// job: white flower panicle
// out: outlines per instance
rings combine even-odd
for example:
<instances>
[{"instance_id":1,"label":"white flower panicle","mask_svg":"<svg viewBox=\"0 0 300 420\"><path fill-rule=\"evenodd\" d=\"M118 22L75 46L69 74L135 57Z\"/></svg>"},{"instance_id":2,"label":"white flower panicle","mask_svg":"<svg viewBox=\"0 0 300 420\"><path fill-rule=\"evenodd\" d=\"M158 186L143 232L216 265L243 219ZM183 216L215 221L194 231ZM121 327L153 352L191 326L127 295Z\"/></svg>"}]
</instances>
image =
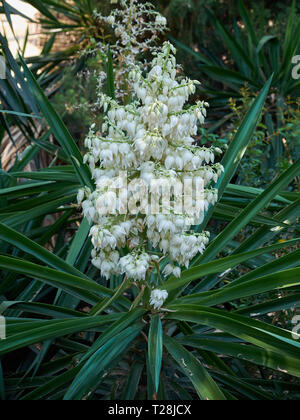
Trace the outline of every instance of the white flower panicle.
<instances>
[{"instance_id":1,"label":"white flower panicle","mask_svg":"<svg viewBox=\"0 0 300 420\"><path fill-rule=\"evenodd\" d=\"M138 0L120 0L117 9L113 10L109 16L103 16L97 13L95 14L101 22L106 22L112 29L116 38L116 42L111 48L114 63L118 63L115 70L116 97L122 98L128 95L128 91L124 87L127 82L127 78L128 70L132 64L137 64L136 57L144 57L145 53L157 51L156 43L158 39L167 29L167 20L155 10L153 4L146 2L142 2ZM107 43L99 43L97 47L103 54L107 53ZM140 61L140 65L145 69L150 64L145 61ZM99 78L99 84L102 85L104 81L103 78Z\"/></svg>"},{"instance_id":2,"label":"white flower panicle","mask_svg":"<svg viewBox=\"0 0 300 420\"><path fill-rule=\"evenodd\" d=\"M136 253L129 254L120 260L120 265L121 273L126 275L127 277L136 281L142 281L145 279L148 269L149 271L151 260L151 256L144 252L145 253L135 254Z\"/></svg>"},{"instance_id":3,"label":"white flower panicle","mask_svg":"<svg viewBox=\"0 0 300 420\"><path fill-rule=\"evenodd\" d=\"M161 309L161 308L168 297L168 292L165 290L156 289L152 291L150 299L150 305L154 307L154 309L158 310Z\"/></svg>"},{"instance_id":4,"label":"white flower panicle","mask_svg":"<svg viewBox=\"0 0 300 420\"><path fill-rule=\"evenodd\" d=\"M218 192L214 187L224 169L219 163L215 163L215 154L222 151L213 147L198 147L193 136L197 135L198 125L204 122L208 104L201 101L192 106L186 105L190 95L195 93L198 82L187 79L177 80L176 49L167 41L159 52L155 54L150 72L145 77L139 67L134 67L130 73L133 88L132 96L136 102L123 106L103 94L100 103L107 115L101 133L92 127L85 143L88 150L85 160L91 168L96 187L93 192L86 188L78 193L78 201L82 203L83 213L92 224L91 234L93 246L93 264L101 270L102 275L108 278L113 274L125 274L127 278L137 282L143 282L151 272L158 269L158 262L167 257L171 260L162 273L166 276L173 275L180 277L182 267L188 267L192 259L198 254L202 254L209 241L209 232L195 233L192 226L201 222L210 205L214 205L218 198ZM136 212L132 212L129 204L138 192L144 205L144 212L141 203ZM154 307L158 307L166 295L154 290L152 299ZM154 212L143 189L145 185L157 205ZM123 255L126 248L128 255L121 256L121 249ZM131 189L127 188L129 183L135 186Z\"/></svg>"}]
</instances>

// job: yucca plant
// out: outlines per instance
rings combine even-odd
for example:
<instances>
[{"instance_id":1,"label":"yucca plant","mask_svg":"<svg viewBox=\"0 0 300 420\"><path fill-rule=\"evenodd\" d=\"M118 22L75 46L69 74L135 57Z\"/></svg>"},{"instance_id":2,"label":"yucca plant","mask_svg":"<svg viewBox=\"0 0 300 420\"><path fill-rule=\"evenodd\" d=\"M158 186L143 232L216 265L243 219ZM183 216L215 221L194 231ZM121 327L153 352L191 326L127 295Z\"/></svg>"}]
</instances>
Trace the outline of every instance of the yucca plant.
<instances>
[{"instance_id":1,"label":"yucca plant","mask_svg":"<svg viewBox=\"0 0 300 420\"><path fill-rule=\"evenodd\" d=\"M271 79L264 87L252 106L223 159L224 172L218 182L219 200L217 207L210 207L202 224L194 229L201 232L210 223L220 224L228 222L225 228L217 231L203 255L195 259L191 268L184 271L180 278L170 278L159 287L170 294L162 312L139 302L134 286L124 287L124 276L113 276L107 281L99 277L98 269L90 265L91 244L89 236L90 226L86 219L82 220L77 210L76 195L81 186L93 187L90 170L83 162L82 154L25 63L20 58L24 75L18 72L15 76L19 83L26 81L26 88L57 143L50 143L47 135L28 148L8 173L1 170L0 211L0 266L2 271L0 279L1 313L6 318L7 338L0 341L0 399L20 400L143 399L263 400L299 398L300 390L297 380L300 374L298 335L289 330L294 312L299 305L299 253L298 220L300 204L299 194L287 188L299 174L300 160L293 164L265 190L230 184L255 129L271 85ZM27 164L42 148L54 156L49 168L33 172L23 172Z\"/></svg>"}]
</instances>

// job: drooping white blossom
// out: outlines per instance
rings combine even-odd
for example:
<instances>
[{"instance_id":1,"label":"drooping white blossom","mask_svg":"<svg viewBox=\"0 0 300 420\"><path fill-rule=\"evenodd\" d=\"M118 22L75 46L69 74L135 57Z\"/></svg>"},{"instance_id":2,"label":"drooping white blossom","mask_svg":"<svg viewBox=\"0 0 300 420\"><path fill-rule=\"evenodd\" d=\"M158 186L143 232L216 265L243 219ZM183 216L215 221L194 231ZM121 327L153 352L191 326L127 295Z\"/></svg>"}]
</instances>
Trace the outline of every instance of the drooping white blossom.
<instances>
[{"instance_id":1,"label":"drooping white blossom","mask_svg":"<svg viewBox=\"0 0 300 420\"><path fill-rule=\"evenodd\" d=\"M141 281L145 279L148 269L149 271L151 260L151 256L145 252L138 254L132 253L120 259L120 269L122 274L126 274L127 277L133 280L137 281Z\"/></svg>"},{"instance_id":2,"label":"drooping white blossom","mask_svg":"<svg viewBox=\"0 0 300 420\"><path fill-rule=\"evenodd\" d=\"M167 299L168 297L168 293L166 290L156 289L152 291L150 299L150 305L154 307L154 309L158 310L161 309L161 308Z\"/></svg>"}]
</instances>

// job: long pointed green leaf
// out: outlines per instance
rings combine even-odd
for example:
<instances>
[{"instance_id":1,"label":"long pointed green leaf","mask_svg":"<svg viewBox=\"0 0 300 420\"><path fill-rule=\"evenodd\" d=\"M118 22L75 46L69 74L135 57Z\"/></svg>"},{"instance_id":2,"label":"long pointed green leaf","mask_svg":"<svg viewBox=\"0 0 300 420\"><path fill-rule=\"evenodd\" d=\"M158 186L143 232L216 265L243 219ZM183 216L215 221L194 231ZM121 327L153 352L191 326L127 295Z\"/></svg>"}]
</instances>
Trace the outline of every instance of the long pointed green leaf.
<instances>
[{"instance_id":1,"label":"long pointed green leaf","mask_svg":"<svg viewBox=\"0 0 300 420\"><path fill-rule=\"evenodd\" d=\"M86 178L91 180L91 176L90 172L87 167L83 162L83 158L81 152L61 119L50 103L48 99L39 86L33 75L27 66L24 60L20 56L20 60L29 84L36 101L40 107L42 112L50 127L57 140L60 144L65 153L69 156L73 156L79 162L82 173Z\"/></svg>"},{"instance_id":2,"label":"long pointed green leaf","mask_svg":"<svg viewBox=\"0 0 300 420\"><path fill-rule=\"evenodd\" d=\"M190 295L181 299L182 302L189 303L200 303L201 305L214 306L226 302L248 297L275 290L300 285L300 268L294 268L296 269L291 269L253 280L246 281L241 284L233 285L228 288L223 288L216 292L211 293L211 297L206 295L202 298L201 294Z\"/></svg>"},{"instance_id":3,"label":"long pointed green leaf","mask_svg":"<svg viewBox=\"0 0 300 420\"><path fill-rule=\"evenodd\" d=\"M62 272L52 269L11 257L0 256L0 267L4 270L8 270L22 274L33 278L37 278L42 280L48 284L55 286L53 287L61 288L67 291L77 289L84 295L84 292L95 293L100 296L109 297L113 295L113 291L102 286L93 281L64 272ZM126 302L128 301L124 298L119 298Z\"/></svg>"},{"instance_id":4,"label":"long pointed green leaf","mask_svg":"<svg viewBox=\"0 0 300 420\"><path fill-rule=\"evenodd\" d=\"M169 336L164 336L164 344L168 351L177 362L181 368L194 385L195 389L199 396L203 400L226 400L224 395L213 380L205 368L201 364L198 359L195 358L192 353L191 353Z\"/></svg>"},{"instance_id":5,"label":"long pointed green leaf","mask_svg":"<svg viewBox=\"0 0 300 420\"><path fill-rule=\"evenodd\" d=\"M109 369L109 364L121 353L125 352L130 344L140 332L142 328L139 324L135 326L130 327L110 340L97 351L88 361L80 371L65 395L64 400L80 400L87 396L101 380L105 372L105 369Z\"/></svg>"},{"instance_id":6,"label":"long pointed green leaf","mask_svg":"<svg viewBox=\"0 0 300 420\"><path fill-rule=\"evenodd\" d=\"M276 195L282 191L300 172L300 159L287 170L277 179L261 194L240 213L238 217L231 222L217 237L206 250L202 256L197 259L197 262L206 261L210 260L216 256L248 223L252 218L256 215L272 201Z\"/></svg>"},{"instance_id":7,"label":"long pointed green leaf","mask_svg":"<svg viewBox=\"0 0 300 420\"><path fill-rule=\"evenodd\" d=\"M233 336L260 347L268 349L282 355L290 355L291 357L298 358L300 346L300 343L292 339L291 331L287 331L262 322L254 320L250 318L219 310L205 307L198 305L190 305L170 305L169 307L173 312L168 315L168 319L174 319L191 322L201 325L206 325L212 328L223 331Z\"/></svg>"},{"instance_id":8,"label":"long pointed green leaf","mask_svg":"<svg viewBox=\"0 0 300 420\"><path fill-rule=\"evenodd\" d=\"M252 259L261 255L267 254L277 250L283 247L295 244L300 241L300 239L296 239L284 243L280 243L267 247L245 253L230 256L225 258L221 258L217 260L208 263L204 263L196 267L193 267L183 272L180 278L176 278L172 277L164 283L163 288L169 291L172 291L184 286L185 286L192 281L197 280L209 275L227 271L244 262Z\"/></svg>"},{"instance_id":9,"label":"long pointed green leaf","mask_svg":"<svg viewBox=\"0 0 300 420\"><path fill-rule=\"evenodd\" d=\"M157 393L159 388L161 367L162 363L163 343L163 332L161 320L159 315L157 315L152 318L150 326L148 341L148 348L149 366L152 376L155 387Z\"/></svg>"},{"instance_id":10,"label":"long pointed green leaf","mask_svg":"<svg viewBox=\"0 0 300 420\"><path fill-rule=\"evenodd\" d=\"M286 371L290 374L295 376L300 377L300 363L299 359L294 358L287 356L282 356L270 351L252 346L247 346L243 344L230 343L226 342L220 342L216 340L210 340L195 336L186 336L180 340L181 344L186 345L190 347L203 349L209 351L219 354L226 355L231 357L248 361L255 364L277 370L280 365L281 371Z\"/></svg>"},{"instance_id":11,"label":"long pointed green leaf","mask_svg":"<svg viewBox=\"0 0 300 420\"><path fill-rule=\"evenodd\" d=\"M72 260L69 264L57 256L28 238L24 235L16 231L1 223L0 224L0 239L5 241L27 253L33 256L53 268L84 278L89 279L84 275L80 271L73 267L74 261Z\"/></svg>"},{"instance_id":12,"label":"long pointed green leaf","mask_svg":"<svg viewBox=\"0 0 300 420\"><path fill-rule=\"evenodd\" d=\"M251 107L251 108L244 119L234 139L230 145L222 161L225 171L219 180L216 186L219 192L219 199L222 197L228 184L229 184L237 169L246 151L248 145L255 131L257 125L266 99L272 82L272 78L268 82L260 94ZM204 222L198 228L198 232L204 229L211 218L213 211L213 207L211 206L205 217ZM193 264L197 266L197 259Z\"/></svg>"},{"instance_id":13,"label":"long pointed green leaf","mask_svg":"<svg viewBox=\"0 0 300 420\"><path fill-rule=\"evenodd\" d=\"M7 339L1 342L0 355L1 356L7 353L24 347L51 339L87 330L104 325L109 324L116 316L103 316L101 317L89 317L82 319L60 320L48 322L44 327L33 328L29 325L25 325L24 331L7 337Z\"/></svg>"}]
</instances>

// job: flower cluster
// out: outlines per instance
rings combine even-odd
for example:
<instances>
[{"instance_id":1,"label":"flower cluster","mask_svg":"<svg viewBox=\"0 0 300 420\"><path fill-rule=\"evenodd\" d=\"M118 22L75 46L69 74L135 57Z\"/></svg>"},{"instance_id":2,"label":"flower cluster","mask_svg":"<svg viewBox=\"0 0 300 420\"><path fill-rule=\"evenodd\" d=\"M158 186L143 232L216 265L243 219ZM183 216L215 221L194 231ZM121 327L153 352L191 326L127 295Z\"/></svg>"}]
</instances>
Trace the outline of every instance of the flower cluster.
<instances>
[{"instance_id":1,"label":"flower cluster","mask_svg":"<svg viewBox=\"0 0 300 420\"><path fill-rule=\"evenodd\" d=\"M150 301L150 305L151 305L155 308L153 309L159 310L163 305L166 300L167 300L168 296L168 292L165 290L156 289L152 291Z\"/></svg>"},{"instance_id":2,"label":"flower cluster","mask_svg":"<svg viewBox=\"0 0 300 420\"><path fill-rule=\"evenodd\" d=\"M144 57L147 52L151 53L157 50L156 43L160 35L166 31L167 26L167 22L166 18L159 14L151 3L143 3L138 0L121 0L118 5L119 7L112 11L109 16L103 16L97 13L96 15L101 22L105 22L113 30L116 40L115 44L110 46L114 63L116 63L115 75L116 89L116 94L118 98L124 98L128 93L130 86L126 88L128 70L133 63L136 63L136 57L139 57L141 66L145 69L149 63L145 61L141 61L141 57ZM97 49L106 54L108 45L104 42L97 45ZM99 80L100 86L103 82L103 72Z\"/></svg>"},{"instance_id":3,"label":"flower cluster","mask_svg":"<svg viewBox=\"0 0 300 420\"><path fill-rule=\"evenodd\" d=\"M149 274L158 269L161 259L168 258L169 262L164 270L165 276L174 275L180 278L182 266L188 267L192 259L199 253L203 253L209 240L209 232L195 233L193 225L201 222L208 207L217 203L218 191L213 187L224 169L219 163L215 163L215 153L220 153L220 149L197 147L194 137L197 133L198 124L204 122L207 104L200 101L194 106L186 106L189 96L195 93L197 82L186 79L177 79L175 48L167 41L154 57L151 70L145 77L139 67L135 67L130 73L135 101L129 105L123 106L105 95L101 95L101 106L108 113L100 133L93 126L85 142L88 151L84 160L89 163L95 181L96 189L92 192L87 188L79 191L78 200L82 205L84 214L93 225L91 232L93 247L93 264L101 270L102 275L108 278L113 274L124 274L134 282L145 282ZM151 297L152 304L157 308L161 307L166 297L165 293L156 290ZM141 186L146 186L151 195L151 204L144 190ZM132 212L129 204L132 200L136 205L136 211ZM154 210L152 204L153 196L157 205ZM127 188L129 183L134 185L131 189ZM113 202L115 211L111 211Z\"/></svg>"}]
</instances>

